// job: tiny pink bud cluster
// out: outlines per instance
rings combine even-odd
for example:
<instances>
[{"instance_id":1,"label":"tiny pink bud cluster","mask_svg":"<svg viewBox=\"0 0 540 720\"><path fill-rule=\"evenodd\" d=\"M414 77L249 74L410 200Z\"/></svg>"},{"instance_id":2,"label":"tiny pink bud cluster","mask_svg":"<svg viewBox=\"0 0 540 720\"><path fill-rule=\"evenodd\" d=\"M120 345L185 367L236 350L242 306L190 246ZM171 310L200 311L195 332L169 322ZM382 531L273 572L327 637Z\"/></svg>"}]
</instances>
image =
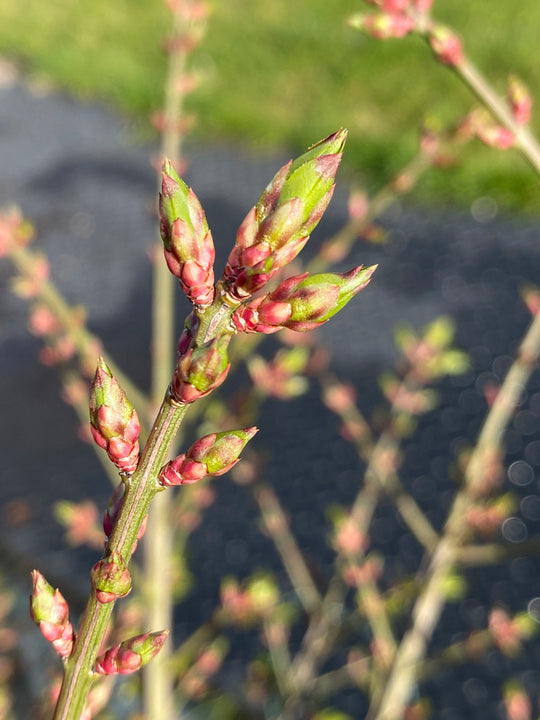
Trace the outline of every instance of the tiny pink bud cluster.
<instances>
[{"instance_id":1,"label":"tiny pink bud cluster","mask_svg":"<svg viewBox=\"0 0 540 720\"><path fill-rule=\"evenodd\" d=\"M238 231L235 245L229 256L223 278L223 298L232 305L236 305L264 287L277 271L292 261L304 246L310 234L321 218L333 194L335 176L341 159L342 151L346 138L346 131L342 129L312 147L295 161L291 161L280 169L243 222Z\"/></svg>"},{"instance_id":2,"label":"tiny pink bud cluster","mask_svg":"<svg viewBox=\"0 0 540 720\"><path fill-rule=\"evenodd\" d=\"M201 700L209 689L209 679L219 671L228 648L228 641L222 637L217 639L212 643L201 650L185 673L179 680L179 686L183 694L190 698Z\"/></svg>"},{"instance_id":3,"label":"tiny pink bud cluster","mask_svg":"<svg viewBox=\"0 0 540 720\"><path fill-rule=\"evenodd\" d=\"M59 591L52 588L39 571L35 570L32 573L33 590L30 599L30 615L39 627L44 637L51 643L58 654L63 658L68 657L72 651L74 639L74 632L69 619L69 609L67 603Z\"/></svg>"},{"instance_id":4,"label":"tiny pink bud cluster","mask_svg":"<svg viewBox=\"0 0 540 720\"><path fill-rule=\"evenodd\" d=\"M311 330L325 323L335 314L356 294L367 285L376 267L365 268L360 266L344 274L325 273L311 276L307 273L289 278L280 284L273 292L239 308L232 316L232 323L237 330L249 332L273 333L285 327L297 331L306 331Z\"/></svg>"},{"instance_id":5,"label":"tiny pink bud cluster","mask_svg":"<svg viewBox=\"0 0 540 720\"><path fill-rule=\"evenodd\" d=\"M483 108L477 108L468 115L461 127L461 133L466 137L476 137L487 146L503 150L507 149L515 144L515 136L509 129L502 125L497 124L489 112Z\"/></svg>"},{"instance_id":6,"label":"tiny pink bud cluster","mask_svg":"<svg viewBox=\"0 0 540 720\"><path fill-rule=\"evenodd\" d=\"M111 461L124 473L133 473L137 467L139 455L139 446L138 439L140 432L140 423L136 412L105 362L100 357L92 385L90 397L90 428L94 439L99 446L105 449Z\"/></svg>"},{"instance_id":7,"label":"tiny pink bud cluster","mask_svg":"<svg viewBox=\"0 0 540 720\"><path fill-rule=\"evenodd\" d=\"M529 90L523 82L515 76L511 76L509 80L508 95L508 102L512 113L516 122L522 125L528 124L531 118L532 110L532 99Z\"/></svg>"},{"instance_id":8,"label":"tiny pink bud cluster","mask_svg":"<svg viewBox=\"0 0 540 720\"><path fill-rule=\"evenodd\" d=\"M188 404L208 395L224 381L228 373L230 366L227 355L227 348L231 338L231 335L221 335L198 348L189 348L184 354L179 356L170 388L171 399L180 404Z\"/></svg>"},{"instance_id":9,"label":"tiny pink bud cluster","mask_svg":"<svg viewBox=\"0 0 540 720\"><path fill-rule=\"evenodd\" d=\"M351 26L363 31L374 38L384 40L392 38L401 38L410 33L414 27L414 21L410 16L402 12L378 12L380 13L357 14L348 19Z\"/></svg>"},{"instance_id":10,"label":"tiny pink bud cluster","mask_svg":"<svg viewBox=\"0 0 540 720\"><path fill-rule=\"evenodd\" d=\"M215 476L222 475L234 466L239 460L239 456L247 443L259 430L255 427L251 427L246 429L212 433L201 438L191 446L189 450L168 463L163 467L159 475L159 481L161 485L170 486L193 483L208 475Z\"/></svg>"},{"instance_id":11,"label":"tiny pink bud cluster","mask_svg":"<svg viewBox=\"0 0 540 720\"><path fill-rule=\"evenodd\" d=\"M187 187L177 174L170 161L166 160L163 165L162 178L162 187L160 195L160 228L164 246L165 259L170 270L179 280L183 291L191 302L200 307L207 307L212 303L214 295L214 276L213 265L215 257L215 249L204 211L192 189Z\"/></svg>"},{"instance_id":12,"label":"tiny pink bud cluster","mask_svg":"<svg viewBox=\"0 0 540 720\"><path fill-rule=\"evenodd\" d=\"M94 502L88 500L77 503L73 503L66 501L59 501L55 506L55 513L57 520L67 529L66 538L70 545L77 546L86 544L92 547L102 548L103 536L98 527L98 509Z\"/></svg>"},{"instance_id":13,"label":"tiny pink bud cluster","mask_svg":"<svg viewBox=\"0 0 540 720\"><path fill-rule=\"evenodd\" d=\"M430 45L434 54L440 62L454 67L459 65L463 62L464 54L461 41L457 35L451 30L443 25L438 24L433 26L430 31L429 38Z\"/></svg>"},{"instance_id":14,"label":"tiny pink bud cluster","mask_svg":"<svg viewBox=\"0 0 540 720\"><path fill-rule=\"evenodd\" d=\"M170 632L166 631L152 633L148 632L131 638L111 648L97 658L94 671L100 675L131 674L146 664L159 653Z\"/></svg>"},{"instance_id":15,"label":"tiny pink bud cluster","mask_svg":"<svg viewBox=\"0 0 540 720\"><path fill-rule=\"evenodd\" d=\"M18 209L14 208L8 211L0 213L0 258L8 255L13 248L26 246L33 236L33 230L30 224L25 221Z\"/></svg>"},{"instance_id":16,"label":"tiny pink bud cluster","mask_svg":"<svg viewBox=\"0 0 540 720\"><path fill-rule=\"evenodd\" d=\"M247 359L248 370L252 380L256 387L257 391L282 400L290 399L299 396L307 390L308 384L304 376L310 359L308 349L301 346L290 348L281 348L276 354L273 359L268 362L260 355L254 355Z\"/></svg>"},{"instance_id":17,"label":"tiny pink bud cluster","mask_svg":"<svg viewBox=\"0 0 540 720\"><path fill-rule=\"evenodd\" d=\"M241 588L235 578L229 577L223 580L220 593L222 606L229 621L244 627L259 622L262 618L267 618L272 614L279 602L280 598L278 586L272 577L268 575L257 575L249 579Z\"/></svg>"},{"instance_id":18,"label":"tiny pink bud cluster","mask_svg":"<svg viewBox=\"0 0 540 720\"><path fill-rule=\"evenodd\" d=\"M131 589L131 577L124 560L120 553L113 551L107 557L103 558L94 565L91 572L91 577L97 600L103 604L107 604L127 595Z\"/></svg>"}]
</instances>

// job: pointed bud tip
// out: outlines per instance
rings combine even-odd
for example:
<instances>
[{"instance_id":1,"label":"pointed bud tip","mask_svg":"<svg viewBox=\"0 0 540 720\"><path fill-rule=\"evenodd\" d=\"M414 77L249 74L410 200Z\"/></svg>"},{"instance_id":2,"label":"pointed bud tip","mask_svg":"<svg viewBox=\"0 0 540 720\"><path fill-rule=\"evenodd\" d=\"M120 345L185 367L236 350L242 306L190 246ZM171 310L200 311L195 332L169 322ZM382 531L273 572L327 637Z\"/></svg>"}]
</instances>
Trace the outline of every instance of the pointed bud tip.
<instances>
[{"instance_id":1,"label":"pointed bud tip","mask_svg":"<svg viewBox=\"0 0 540 720\"><path fill-rule=\"evenodd\" d=\"M348 131L345 127L340 129L311 146L308 151L327 144L329 153L338 153L342 151L348 136Z\"/></svg>"}]
</instances>

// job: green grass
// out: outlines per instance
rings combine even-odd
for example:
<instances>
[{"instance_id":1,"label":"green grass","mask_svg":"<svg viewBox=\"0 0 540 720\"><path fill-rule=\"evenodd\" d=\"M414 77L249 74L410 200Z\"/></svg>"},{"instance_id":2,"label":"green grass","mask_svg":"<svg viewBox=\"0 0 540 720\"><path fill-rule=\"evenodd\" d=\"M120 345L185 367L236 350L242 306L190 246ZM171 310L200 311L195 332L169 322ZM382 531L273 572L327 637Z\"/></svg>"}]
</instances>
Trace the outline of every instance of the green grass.
<instances>
[{"instance_id":1,"label":"green grass","mask_svg":"<svg viewBox=\"0 0 540 720\"><path fill-rule=\"evenodd\" d=\"M199 140L228 140L265 150L285 146L293 154L342 125L350 130L345 162L369 188L376 188L415 151L419 125L426 115L450 122L471 106L473 99L449 71L433 62L426 46L418 38L381 42L367 38L343 25L345 16L365 7L360 0L274 0L260 3L235 0L215 2L205 41L193 59L207 79L189 102L199 117L196 134ZM47 0L2 0L0 7L0 52L17 58L29 73L45 77L78 97L102 99L132 116L142 128L150 111L159 107L166 60L159 47L169 18L160 0ZM540 98L537 30L540 25L540 4L535 0L435 0L436 15L455 26L463 36L470 54L503 94L509 72L517 73ZM433 172L419 185L419 199L464 204L481 195L492 195L502 207L535 210L538 206L537 180L517 153L488 150L476 143L453 171Z\"/></svg>"}]
</instances>

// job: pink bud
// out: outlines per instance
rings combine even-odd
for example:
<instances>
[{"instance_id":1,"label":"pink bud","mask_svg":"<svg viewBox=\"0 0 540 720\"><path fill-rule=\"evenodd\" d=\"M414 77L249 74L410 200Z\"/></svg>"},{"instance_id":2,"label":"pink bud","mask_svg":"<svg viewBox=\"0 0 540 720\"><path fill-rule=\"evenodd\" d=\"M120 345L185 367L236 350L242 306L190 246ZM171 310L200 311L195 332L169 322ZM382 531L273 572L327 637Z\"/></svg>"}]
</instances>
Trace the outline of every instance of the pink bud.
<instances>
[{"instance_id":1,"label":"pink bud","mask_svg":"<svg viewBox=\"0 0 540 720\"><path fill-rule=\"evenodd\" d=\"M214 277L213 266L215 255L214 245L202 206L192 189L187 187L177 174L169 160L164 161L162 173L162 189L160 195L160 228L164 246L165 259L170 270L179 280L182 288L189 300L197 306L206 307L212 303L214 295Z\"/></svg>"},{"instance_id":2,"label":"pink bud","mask_svg":"<svg viewBox=\"0 0 540 720\"><path fill-rule=\"evenodd\" d=\"M375 38L383 40L394 38L400 38L410 33L414 27L414 21L408 15L401 13L381 12L365 14L361 13L349 17L348 24L355 28L363 31Z\"/></svg>"},{"instance_id":3,"label":"pink bud","mask_svg":"<svg viewBox=\"0 0 540 720\"><path fill-rule=\"evenodd\" d=\"M288 163L281 168L261 195L256 205L248 214L239 229L235 245L229 256L223 278L223 299L234 306L261 289L279 269L290 262L302 248L327 207L333 192L334 179L341 157L347 131L342 129L314 146L296 160Z\"/></svg>"},{"instance_id":4,"label":"pink bud","mask_svg":"<svg viewBox=\"0 0 540 720\"><path fill-rule=\"evenodd\" d=\"M29 329L31 333L39 337L56 334L60 331L61 327L60 323L56 317L46 305L38 304L32 308L29 319Z\"/></svg>"},{"instance_id":5,"label":"pink bud","mask_svg":"<svg viewBox=\"0 0 540 720\"><path fill-rule=\"evenodd\" d=\"M234 466L239 460L239 456L247 443L257 433L257 428L253 427L242 430L235 430L218 433L212 433L201 438L191 446L189 450L164 466L160 472L159 481L161 485L169 486L194 483L207 475L216 476L222 475Z\"/></svg>"},{"instance_id":6,"label":"pink bud","mask_svg":"<svg viewBox=\"0 0 540 720\"><path fill-rule=\"evenodd\" d=\"M133 473L138 465L140 424L137 414L124 392L103 359L100 357L92 385L90 399L90 418L92 435L99 446L106 450L111 461L122 471L126 473Z\"/></svg>"},{"instance_id":7,"label":"pink bud","mask_svg":"<svg viewBox=\"0 0 540 720\"><path fill-rule=\"evenodd\" d=\"M464 56L461 41L453 31L446 27L438 24L433 27L430 33L429 39L432 50L439 61L452 66L456 66L462 63Z\"/></svg>"},{"instance_id":8,"label":"pink bud","mask_svg":"<svg viewBox=\"0 0 540 720\"><path fill-rule=\"evenodd\" d=\"M511 76L509 80L508 97L508 101L513 115L517 123L524 125L528 124L530 120L532 111L532 98L528 89L522 81L515 76Z\"/></svg>"},{"instance_id":9,"label":"pink bud","mask_svg":"<svg viewBox=\"0 0 540 720\"><path fill-rule=\"evenodd\" d=\"M69 611L67 603L59 591L52 588L38 570L32 570L33 589L30 599L30 613L32 618L38 625L45 638L50 641L58 654L62 657L68 657L72 650L74 639L74 633L69 618Z\"/></svg>"},{"instance_id":10,"label":"pink bud","mask_svg":"<svg viewBox=\"0 0 540 720\"><path fill-rule=\"evenodd\" d=\"M175 402L182 404L188 404L208 395L224 381L228 373L230 366L227 355L227 348L231 338L231 335L220 335L199 348L191 348L182 356L178 360L176 369L170 387L171 396Z\"/></svg>"},{"instance_id":11,"label":"pink bud","mask_svg":"<svg viewBox=\"0 0 540 720\"><path fill-rule=\"evenodd\" d=\"M94 670L98 674L102 675L125 674L133 673L146 664L160 651L169 633L168 631L152 633L149 632L133 637L110 649L97 658Z\"/></svg>"},{"instance_id":12,"label":"pink bud","mask_svg":"<svg viewBox=\"0 0 540 720\"><path fill-rule=\"evenodd\" d=\"M306 273L286 279L270 294L241 307L233 314L231 321L237 331L271 333L284 327L298 331L305 331L313 329L328 321L331 317L344 307L351 298L367 285L376 266L365 269L361 266L343 274L328 273L310 276Z\"/></svg>"},{"instance_id":13,"label":"pink bud","mask_svg":"<svg viewBox=\"0 0 540 720\"><path fill-rule=\"evenodd\" d=\"M33 236L33 230L30 224L24 220L20 212L17 208L12 208L11 210L0 213L0 257L6 256L14 248L19 247L23 247L29 243Z\"/></svg>"}]
</instances>

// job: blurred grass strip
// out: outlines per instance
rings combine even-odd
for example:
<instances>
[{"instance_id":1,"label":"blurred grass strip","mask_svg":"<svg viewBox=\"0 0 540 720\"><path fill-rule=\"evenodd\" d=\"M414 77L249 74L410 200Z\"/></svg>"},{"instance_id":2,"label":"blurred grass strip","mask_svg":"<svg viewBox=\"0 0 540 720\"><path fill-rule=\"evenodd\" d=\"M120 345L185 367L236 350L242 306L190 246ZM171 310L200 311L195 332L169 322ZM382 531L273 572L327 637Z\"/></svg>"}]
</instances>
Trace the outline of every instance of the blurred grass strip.
<instances>
[{"instance_id":1,"label":"blurred grass strip","mask_svg":"<svg viewBox=\"0 0 540 720\"><path fill-rule=\"evenodd\" d=\"M204 45L196 52L195 61L207 80L189 101L200 117L196 132L199 139L233 141L264 150L285 146L293 154L342 125L350 131L345 163L371 188L377 187L414 152L420 123L427 114L447 123L472 106L471 98L452 74L432 61L428 49L416 38L383 42L367 38L343 25L345 16L370 7L354 0L275 0L271 2L215 1ZM0 52L18 60L30 74L46 78L77 97L104 100L134 118L139 129L146 126L148 113L160 106L166 59L160 48L168 16L160 0L0 0ZM540 4L535 0L474 0L435 0L435 16L459 29L470 54L504 95L508 73L520 75L540 102L540 78L537 52L540 23ZM521 159L513 152L499 153L474 144L466 162L450 172L433 172L420 184L419 197L425 201L468 203L477 196L490 195L503 207L535 211L539 208L536 182Z\"/></svg>"}]
</instances>

